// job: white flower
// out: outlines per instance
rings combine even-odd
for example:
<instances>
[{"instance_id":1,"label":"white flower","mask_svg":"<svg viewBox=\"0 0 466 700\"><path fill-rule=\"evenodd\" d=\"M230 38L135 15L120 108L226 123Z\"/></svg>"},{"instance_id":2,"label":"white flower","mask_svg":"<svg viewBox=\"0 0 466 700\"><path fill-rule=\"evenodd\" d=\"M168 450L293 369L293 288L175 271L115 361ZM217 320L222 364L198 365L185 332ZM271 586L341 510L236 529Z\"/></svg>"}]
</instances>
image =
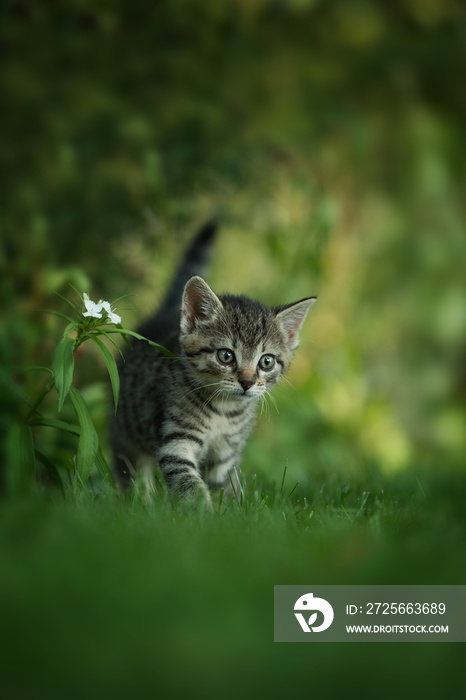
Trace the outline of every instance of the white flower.
<instances>
[{"instance_id":1,"label":"white flower","mask_svg":"<svg viewBox=\"0 0 466 700\"><path fill-rule=\"evenodd\" d=\"M84 292L83 297L86 310L83 314L84 317L102 318L102 310L106 313L108 318L113 324L117 324L121 323L121 317L113 311L109 302L100 300L97 304L89 299L88 295Z\"/></svg>"},{"instance_id":2,"label":"white flower","mask_svg":"<svg viewBox=\"0 0 466 700\"><path fill-rule=\"evenodd\" d=\"M121 317L113 311L112 310L109 302L105 301L101 301L103 302L100 302L102 307L106 312L110 321L114 324L118 324L121 323Z\"/></svg>"},{"instance_id":3,"label":"white flower","mask_svg":"<svg viewBox=\"0 0 466 700\"><path fill-rule=\"evenodd\" d=\"M89 317L102 318L102 303L101 301L97 304L89 299L88 295L84 292L83 298L86 310L83 314L84 317Z\"/></svg>"}]
</instances>

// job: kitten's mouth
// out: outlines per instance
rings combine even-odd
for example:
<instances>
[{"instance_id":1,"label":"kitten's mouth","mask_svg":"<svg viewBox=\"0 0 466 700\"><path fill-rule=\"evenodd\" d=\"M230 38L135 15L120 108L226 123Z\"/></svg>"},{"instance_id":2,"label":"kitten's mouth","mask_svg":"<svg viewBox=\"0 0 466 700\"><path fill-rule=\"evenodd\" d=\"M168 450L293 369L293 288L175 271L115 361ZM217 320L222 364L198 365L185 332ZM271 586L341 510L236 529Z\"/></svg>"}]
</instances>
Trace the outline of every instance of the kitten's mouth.
<instances>
[{"instance_id":1,"label":"kitten's mouth","mask_svg":"<svg viewBox=\"0 0 466 700\"><path fill-rule=\"evenodd\" d=\"M239 386L236 387L230 386L228 390L228 394L231 399L240 401L247 400L251 400L258 399L261 395L260 391L258 392L257 388L253 387L249 387L245 389Z\"/></svg>"},{"instance_id":2,"label":"kitten's mouth","mask_svg":"<svg viewBox=\"0 0 466 700\"><path fill-rule=\"evenodd\" d=\"M249 390L242 390L237 394L240 398L251 399L258 398L258 394Z\"/></svg>"},{"instance_id":3,"label":"kitten's mouth","mask_svg":"<svg viewBox=\"0 0 466 700\"><path fill-rule=\"evenodd\" d=\"M229 397L232 399L237 400L241 400L253 398L256 396L249 391L248 391L238 388L239 389L230 390L229 393Z\"/></svg>"}]
</instances>

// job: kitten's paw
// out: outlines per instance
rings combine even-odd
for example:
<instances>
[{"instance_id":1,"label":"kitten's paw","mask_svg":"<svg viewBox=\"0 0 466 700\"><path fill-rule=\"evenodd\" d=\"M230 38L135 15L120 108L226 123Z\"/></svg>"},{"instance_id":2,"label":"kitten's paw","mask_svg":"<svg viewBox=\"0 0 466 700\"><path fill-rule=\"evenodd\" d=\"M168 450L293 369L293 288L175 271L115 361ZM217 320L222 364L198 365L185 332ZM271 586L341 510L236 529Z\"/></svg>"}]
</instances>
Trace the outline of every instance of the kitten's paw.
<instances>
[{"instance_id":1,"label":"kitten's paw","mask_svg":"<svg viewBox=\"0 0 466 700\"><path fill-rule=\"evenodd\" d=\"M213 512L211 496L207 486L202 480L198 480L181 478L174 484L170 484L171 491L173 495L173 502L175 506L180 508L184 511L195 512Z\"/></svg>"}]
</instances>

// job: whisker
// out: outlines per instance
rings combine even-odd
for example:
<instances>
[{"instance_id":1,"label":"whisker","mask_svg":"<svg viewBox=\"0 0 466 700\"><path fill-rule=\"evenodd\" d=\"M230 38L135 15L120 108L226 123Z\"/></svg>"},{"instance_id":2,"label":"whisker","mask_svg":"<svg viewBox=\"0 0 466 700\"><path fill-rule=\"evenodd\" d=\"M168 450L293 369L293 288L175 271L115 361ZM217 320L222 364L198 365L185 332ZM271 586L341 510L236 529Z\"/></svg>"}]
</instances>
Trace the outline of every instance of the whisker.
<instances>
[{"instance_id":1,"label":"whisker","mask_svg":"<svg viewBox=\"0 0 466 700\"><path fill-rule=\"evenodd\" d=\"M260 406L260 416L261 418L264 410L264 396L260 396L259 398Z\"/></svg>"},{"instance_id":2,"label":"whisker","mask_svg":"<svg viewBox=\"0 0 466 700\"><path fill-rule=\"evenodd\" d=\"M216 381L218 382L214 382L207 384L200 384L196 386L183 395L183 399L187 397L190 394L196 391L197 391L213 386L218 386L220 382Z\"/></svg>"},{"instance_id":3,"label":"whisker","mask_svg":"<svg viewBox=\"0 0 466 700\"><path fill-rule=\"evenodd\" d=\"M279 393L289 395L289 392L288 387L284 387L279 385L275 385L273 388L273 391Z\"/></svg>"},{"instance_id":4,"label":"whisker","mask_svg":"<svg viewBox=\"0 0 466 700\"><path fill-rule=\"evenodd\" d=\"M267 395L264 395L265 413L268 421L270 422L271 415L270 406L268 400Z\"/></svg>"},{"instance_id":5,"label":"whisker","mask_svg":"<svg viewBox=\"0 0 466 700\"><path fill-rule=\"evenodd\" d=\"M221 395L223 393L223 389L220 387L218 387L205 401L203 404L203 408L216 398L216 397ZM220 382L216 382L217 385Z\"/></svg>"},{"instance_id":6,"label":"whisker","mask_svg":"<svg viewBox=\"0 0 466 700\"><path fill-rule=\"evenodd\" d=\"M279 414L279 411L276 400L272 393L271 394L270 390L266 390L266 394L270 399L270 400L278 414Z\"/></svg>"},{"instance_id":7,"label":"whisker","mask_svg":"<svg viewBox=\"0 0 466 700\"><path fill-rule=\"evenodd\" d=\"M268 421L270 421L270 408L267 399L267 392L260 397L261 403L261 416L263 412Z\"/></svg>"},{"instance_id":8,"label":"whisker","mask_svg":"<svg viewBox=\"0 0 466 700\"><path fill-rule=\"evenodd\" d=\"M294 391L297 391L297 389L292 383L286 376L282 376L281 379L285 381ZM281 388L283 391L283 387L280 387L280 385L277 385L277 388Z\"/></svg>"}]
</instances>

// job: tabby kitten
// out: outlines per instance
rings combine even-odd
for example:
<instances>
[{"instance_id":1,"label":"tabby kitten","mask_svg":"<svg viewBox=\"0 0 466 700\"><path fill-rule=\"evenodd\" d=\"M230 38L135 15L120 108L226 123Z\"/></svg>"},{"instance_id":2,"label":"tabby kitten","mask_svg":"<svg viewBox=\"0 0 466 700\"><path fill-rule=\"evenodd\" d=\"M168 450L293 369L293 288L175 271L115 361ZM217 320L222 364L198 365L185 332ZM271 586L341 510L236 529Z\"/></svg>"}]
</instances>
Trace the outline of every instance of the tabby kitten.
<instances>
[{"instance_id":1,"label":"tabby kitten","mask_svg":"<svg viewBox=\"0 0 466 700\"><path fill-rule=\"evenodd\" d=\"M271 308L244 296L216 295L200 276L207 262L217 226L210 222L202 228L189 247L159 312L138 329L141 334L171 350L178 359L168 358L144 341L136 341L119 368L121 384L119 404L112 431L117 475L123 488L130 484L132 468L144 455L156 460L170 489L181 497L200 495L209 500L208 485L221 485L228 480L228 472L238 465L245 442L251 430L258 403L286 372L298 343L299 330L315 297L306 298L294 303Z\"/></svg>"}]
</instances>

